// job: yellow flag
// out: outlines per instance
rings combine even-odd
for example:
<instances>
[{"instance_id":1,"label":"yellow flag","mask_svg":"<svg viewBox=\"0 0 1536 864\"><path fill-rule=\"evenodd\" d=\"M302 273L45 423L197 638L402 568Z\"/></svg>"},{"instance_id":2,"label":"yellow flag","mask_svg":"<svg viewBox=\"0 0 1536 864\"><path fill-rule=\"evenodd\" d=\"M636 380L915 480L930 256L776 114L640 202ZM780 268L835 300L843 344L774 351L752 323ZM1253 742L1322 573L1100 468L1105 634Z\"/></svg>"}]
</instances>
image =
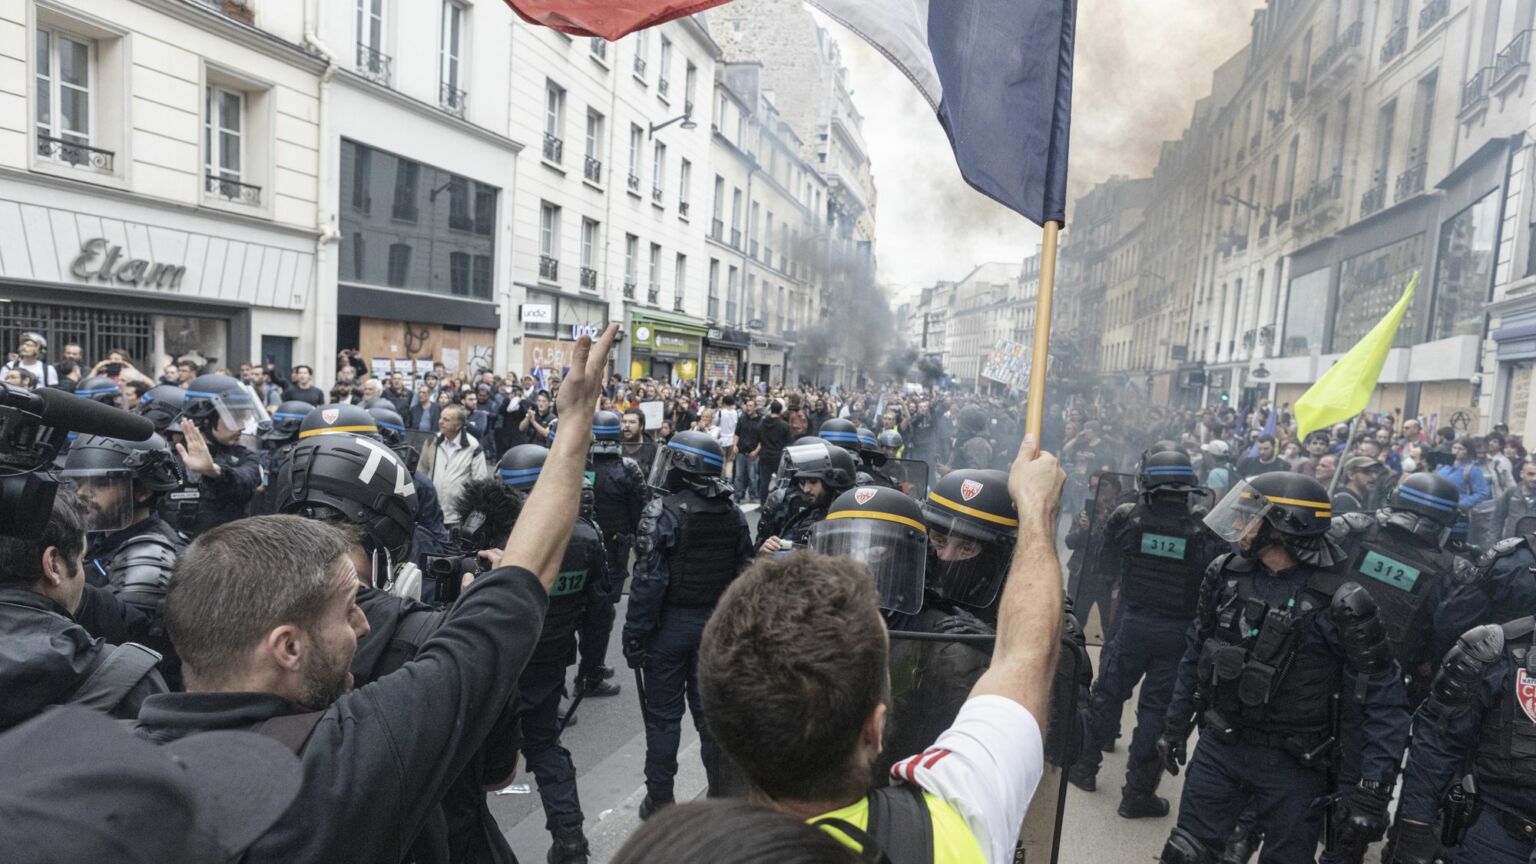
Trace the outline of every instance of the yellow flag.
<instances>
[{"instance_id":1,"label":"yellow flag","mask_svg":"<svg viewBox=\"0 0 1536 864\"><path fill-rule=\"evenodd\" d=\"M1295 413L1298 423L1298 436L1303 440L1312 432L1349 419L1364 410L1376 385L1400 323L1410 304L1420 275L1416 271L1399 301L1362 339L1338 360L1295 404Z\"/></svg>"}]
</instances>

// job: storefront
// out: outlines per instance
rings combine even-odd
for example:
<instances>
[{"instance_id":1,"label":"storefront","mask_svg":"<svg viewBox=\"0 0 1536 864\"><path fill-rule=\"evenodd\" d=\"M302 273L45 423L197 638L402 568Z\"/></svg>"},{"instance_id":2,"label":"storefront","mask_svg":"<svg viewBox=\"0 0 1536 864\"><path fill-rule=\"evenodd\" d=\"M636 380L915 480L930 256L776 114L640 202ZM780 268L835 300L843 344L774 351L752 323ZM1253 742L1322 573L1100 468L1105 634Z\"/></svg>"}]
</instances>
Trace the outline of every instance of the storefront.
<instances>
[{"instance_id":1,"label":"storefront","mask_svg":"<svg viewBox=\"0 0 1536 864\"><path fill-rule=\"evenodd\" d=\"M698 380L703 341L710 330L705 321L688 316L657 312L653 310L637 311L631 310L628 331L630 379L652 378L658 381L681 382Z\"/></svg>"},{"instance_id":2,"label":"storefront","mask_svg":"<svg viewBox=\"0 0 1536 864\"><path fill-rule=\"evenodd\" d=\"M747 354L747 381L755 383L759 382L772 386L777 386L785 383L786 355L792 346L784 340L764 334L754 333L751 337L751 344Z\"/></svg>"},{"instance_id":3,"label":"storefront","mask_svg":"<svg viewBox=\"0 0 1536 864\"><path fill-rule=\"evenodd\" d=\"M522 373L543 380L551 373L562 375L569 369L575 341L583 334L599 335L609 323L609 304L588 297L574 296L523 285L525 289L525 301L519 310L524 334L522 338Z\"/></svg>"},{"instance_id":4,"label":"storefront","mask_svg":"<svg viewBox=\"0 0 1536 864\"><path fill-rule=\"evenodd\" d=\"M237 368L241 361L269 358L285 368L314 350L300 337L314 288L314 235L213 212L195 214L136 200L86 194L74 188L13 178L0 196L0 346L13 351L22 332L39 331L48 339L50 361L61 357L64 344L79 343L88 362L94 363L114 350L122 350L143 373L156 378L177 358L188 357L210 368Z\"/></svg>"},{"instance_id":5,"label":"storefront","mask_svg":"<svg viewBox=\"0 0 1536 864\"><path fill-rule=\"evenodd\" d=\"M704 339L703 380L709 384L719 383L734 386L740 379L743 355L750 347L750 336L745 332L730 328L711 328Z\"/></svg>"},{"instance_id":6,"label":"storefront","mask_svg":"<svg viewBox=\"0 0 1536 864\"><path fill-rule=\"evenodd\" d=\"M1532 385L1536 383L1532 368L1536 366L1536 296L1528 296L1523 310L1502 312L1500 326L1490 334L1496 348L1497 375L1493 413L1493 424L1505 424L1513 434L1523 435L1526 441L1536 440L1536 413L1530 410Z\"/></svg>"}]
</instances>

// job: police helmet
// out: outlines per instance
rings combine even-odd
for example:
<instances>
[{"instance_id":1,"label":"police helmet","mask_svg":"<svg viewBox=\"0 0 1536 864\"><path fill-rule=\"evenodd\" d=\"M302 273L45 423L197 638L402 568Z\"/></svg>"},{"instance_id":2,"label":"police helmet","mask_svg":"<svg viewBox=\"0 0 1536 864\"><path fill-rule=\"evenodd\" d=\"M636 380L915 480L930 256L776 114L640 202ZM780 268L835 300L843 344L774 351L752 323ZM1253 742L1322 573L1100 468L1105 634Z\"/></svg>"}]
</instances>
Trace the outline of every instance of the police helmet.
<instances>
[{"instance_id":1,"label":"police helmet","mask_svg":"<svg viewBox=\"0 0 1536 864\"><path fill-rule=\"evenodd\" d=\"M822 423L817 436L828 442L856 453L859 449L859 441L858 430L854 423L848 420L840 418L830 418Z\"/></svg>"},{"instance_id":2,"label":"police helmet","mask_svg":"<svg viewBox=\"0 0 1536 864\"><path fill-rule=\"evenodd\" d=\"M892 429L881 431L877 437L877 443L880 448L891 450L899 450L903 445L903 439L900 433L896 430Z\"/></svg>"},{"instance_id":3,"label":"police helmet","mask_svg":"<svg viewBox=\"0 0 1536 864\"><path fill-rule=\"evenodd\" d=\"M191 381L185 391L185 402L182 409L183 414L205 429L211 429L215 422L222 422L227 428L255 433L259 424L270 419L263 404L237 379L227 375L209 374L199 376Z\"/></svg>"},{"instance_id":4,"label":"police helmet","mask_svg":"<svg viewBox=\"0 0 1536 864\"><path fill-rule=\"evenodd\" d=\"M929 585L944 599L982 610L993 604L1005 578L1017 536L1018 524L1017 512L1009 492L1006 472L989 469L963 469L950 472L931 488L922 509L930 540Z\"/></svg>"},{"instance_id":5,"label":"police helmet","mask_svg":"<svg viewBox=\"0 0 1536 864\"><path fill-rule=\"evenodd\" d=\"M347 403L322 405L306 415L301 423L298 437L301 441L332 434L352 433L380 439L380 429L374 416L366 409Z\"/></svg>"},{"instance_id":6,"label":"police helmet","mask_svg":"<svg viewBox=\"0 0 1536 864\"><path fill-rule=\"evenodd\" d=\"M404 420L393 407L381 401L365 410L371 416L378 429L378 433L383 441L393 447L404 442L406 429Z\"/></svg>"},{"instance_id":7,"label":"police helmet","mask_svg":"<svg viewBox=\"0 0 1536 864\"><path fill-rule=\"evenodd\" d=\"M887 458L886 454L881 450L879 442L874 432L866 427L860 426L856 430L858 441L858 452L867 464L883 465Z\"/></svg>"},{"instance_id":8,"label":"police helmet","mask_svg":"<svg viewBox=\"0 0 1536 864\"><path fill-rule=\"evenodd\" d=\"M827 441L819 436L812 435L810 436L802 436L794 440L791 446L802 446L810 444L824 445Z\"/></svg>"},{"instance_id":9,"label":"police helmet","mask_svg":"<svg viewBox=\"0 0 1536 864\"><path fill-rule=\"evenodd\" d=\"M1150 492L1154 490L1182 492L1192 491L1197 485L1197 478L1188 455L1176 449L1166 449L1161 451L1148 451L1143 457L1137 481L1142 492Z\"/></svg>"},{"instance_id":10,"label":"police helmet","mask_svg":"<svg viewBox=\"0 0 1536 864\"><path fill-rule=\"evenodd\" d=\"M717 440L707 433L695 431L683 431L675 434L664 447L658 449L650 478L651 486L664 486L674 470L685 476L708 478L718 477L723 470L724 454Z\"/></svg>"},{"instance_id":11,"label":"police helmet","mask_svg":"<svg viewBox=\"0 0 1536 864\"><path fill-rule=\"evenodd\" d=\"M1144 456L1147 456L1173 450L1179 449L1176 443L1167 439L1162 439L1155 442L1149 447Z\"/></svg>"},{"instance_id":12,"label":"police helmet","mask_svg":"<svg viewBox=\"0 0 1536 864\"><path fill-rule=\"evenodd\" d=\"M182 410L186 401L186 390L172 384L162 384L154 387L144 393L132 411L150 420L154 425L157 432L162 434L171 431L182 415Z\"/></svg>"},{"instance_id":13,"label":"police helmet","mask_svg":"<svg viewBox=\"0 0 1536 864\"><path fill-rule=\"evenodd\" d=\"M320 435L298 441L273 486L276 513L326 520L341 519L362 529L366 546L371 553L386 553L389 565L405 560L411 544L418 506L411 474L402 460L383 443L362 435L341 433Z\"/></svg>"},{"instance_id":14,"label":"police helmet","mask_svg":"<svg viewBox=\"0 0 1536 864\"><path fill-rule=\"evenodd\" d=\"M622 424L620 415L614 411L600 410L594 414L592 430L593 440L591 451L594 455L621 455Z\"/></svg>"},{"instance_id":15,"label":"police helmet","mask_svg":"<svg viewBox=\"0 0 1536 864\"><path fill-rule=\"evenodd\" d=\"M1266 519L1279 533L1299 537L1313 537L1325 534L1331 525L1331 502L1326 489L1315 479L1291 472L1270 472L1251 478L1248 482L1252 489L1274 505Z\"/></svg>"},{"instance_id":16,"label":"police helmet","mask_svg":"<svg viewBox=\"0 0 1536 864\"><path fill-rule=\"evenodd\" d=\"M76 386L75 395L89 400L116 407L122 392L118 384L110 378L102 376L92 376L83 380Z\"/></svg>"},{"instance_id":17,"label":"police helmet","mask_svg":"<svg viewBox=\"0 0 1536 864\"><path fill-rule=\"evenodd\" d=\"M853 455L841 447L831 446L826 441L818 441L814 444L792 447L785 451L785 475L794 481L809 479L821 480L835 495L852 488L857 481L858 467Z\"/></svg>"},{"instance_id":18,"label":"police helmet","mask_svg":"<svg viewBox=\"0 0 1536 864\"><path fill-rule=\"evenodd\" d=\"M1426 517L1444 528L1453 528L1460 519L1459 493L1455 484L1447 478L1432 473L1423 472L1410 474L1403 478L1389 499L1387 508L1393 512L1404 511Z\"/></svg>"},{"instance_id":19,"label":"police helmet","mask_svg":"<svg viewBox=\"0 0 1536 864\"><path fill-rule=\"evenodd\" d=\"M549 453L548 449L535 444L524 444L512 447L502 455L497 465L496 474L507 485L517 489L531 489L537 480Z\"/></svg>"},{"instance_id":20,"label":"police helmet","mask_svg":"<svg viewBox=\"0 0 1536 864\"><path fill-rule=\"evenodd\" d=\"M957 420L957 425L960 431L973 436L982 434L987 428L989 424L989 419L986 411L982 407L974 405L967 405L960 410Z\"/></svg>"},{"instance_id":21,"label":"police helmet","mask_svg":"<svg viewBox=\"0 0 1536 864\"><path fill-rule=\"evenodd\" d=\"M1239 544L1239 551L1246 557L1256 557L1268 546L1280 544L1300 561L1317 567L1330 567L1344 558L1343 550L1326 535L1331 525L1332 507L1326 490L1316 479L1292 472L1270 472L1241 481L1214 507L1204 520L1206 525L1223 540Z\"/></svg>"},{"instance_id":22,"label":"police helmet","mask_svg":"<svg viewBox=\"0 0 1536 864\"><path fill-rule=\"evenodd\" d=\"M918 613L922 605L927 547L927 530L920 505L901 492L886 487L862 486L844 492L833 501L824 520L815 525L810 546L820 554L849 557L865 566L872 574L882 609L907 614Z\"/></svg>"},{"instance_id":23,"label":"police helmet","mask_svg":"<svg viewBox=\"0 0 1536 864\"><path fill-rule=\"evenodd\" d=\"M302 424L308 414L314 411L314 406L307 402L291 400L279 404L272 414L270 423L260 436L263 440L274 443L287 443L297 440Z\"/></svg>"},{"instance_id":24,"label":"police helmet","mask_svg":"<svg viewBox=\"0 0 1536 864\"><path fill-rule=\"evenodd\" d=\"M132 525L137 507L137 493L151 492L149 503L153 503L162 493L177 489L185 480L183 469L164 438L154 433L145 441L131 441L103 436L81 435L72 443L60 476L73 485L88 509L88 531L116 531Z\"/></svg>"}]
</instances>

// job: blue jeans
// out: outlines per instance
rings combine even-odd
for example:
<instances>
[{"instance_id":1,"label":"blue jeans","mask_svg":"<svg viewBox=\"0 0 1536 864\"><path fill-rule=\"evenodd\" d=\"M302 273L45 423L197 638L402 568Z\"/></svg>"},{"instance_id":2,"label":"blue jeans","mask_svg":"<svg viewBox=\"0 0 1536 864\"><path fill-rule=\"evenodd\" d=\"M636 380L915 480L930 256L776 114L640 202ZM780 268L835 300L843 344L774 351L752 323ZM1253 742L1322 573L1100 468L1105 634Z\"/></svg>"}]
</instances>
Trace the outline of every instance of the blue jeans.
<instances>
[{"instance_id":1,"label":"blue jeans","mask_svg":"<svg viewBox=\"0 0 1536 864\"><path fill-rule=\"evenodd\" d=\"M1127 609L1121 614L1121 624L1103 652L1099 677L1094 683L1089 701L1091 739L1080 760L1097 770L1103 759L1101 747L1111 742L1118 733L1123 706L1140 681L1141 688L1137 706L1137 720L1130 744L1125 791L1129 794L1150 794L1156 791L1162 771L1155 745L1162 732L1184 647L1187 622L1151 616Z\"/></svg>"},{"instance_id":2,"label":"blue jeans","mask_svg":"<svg viewBox=\"0 0 1536 864\"><path fill-rule=\"evenodd\" d=\"M738 452L735 457L732 482L734 492L737 499L743 499L749 496L757 487L756 481L757 465L756 461L751 459L744 453Z\"/></svg>"},{"instance_id":3,"label":"blue jeans","mask_svg":"<svg viewBox=\"0 0 1536 864\"><path fill-rule=\"evenodd\" d=\"M701 753L707 772L713 773L715 754L713 741L702 714L697 673L698 649L704 627L713 609L709 608L669 607L663 611L661 626L651 638L644 665L646 753L644 771L648 791L655 800L673 799L673 782L678 769L677 754L681 739L681 725L685 704L700 737Z\"/></svg>"},{"instance_id":4,"label":"blue jeans","mask_svg":"<svg viewBox=\"0 0 1536 864\"><path fill-rule=\"evenodd\" d=\"M1304 768L1294 756L1280 749L1242 742L1226 744L1209 734L1200 738L1189 762L1176 825L1219 854L1245 807L1251 804L1257 815L1257 828L1266 835L1258 864L1313 864L1326 810L1311 805L1327 791L1327 776L1323 770Z\"/></svg>"}]
</instances>

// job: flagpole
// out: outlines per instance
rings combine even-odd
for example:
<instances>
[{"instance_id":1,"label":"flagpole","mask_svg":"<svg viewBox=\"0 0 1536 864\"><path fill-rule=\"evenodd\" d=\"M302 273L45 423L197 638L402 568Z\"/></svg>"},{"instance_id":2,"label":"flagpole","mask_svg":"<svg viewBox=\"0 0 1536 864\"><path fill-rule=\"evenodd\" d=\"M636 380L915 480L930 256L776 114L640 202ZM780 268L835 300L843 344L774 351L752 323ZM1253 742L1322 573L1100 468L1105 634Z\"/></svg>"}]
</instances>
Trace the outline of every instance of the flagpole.
<instances>
[{"instance_id":1,"label":"flagpole","mask_svg":"<svg viewBox=\"0 0 1536 864\"><path fill-rule=\"evenodd\" d=\"M1036 441L1040 443L1045 403L1045 388L1048 363L1052 308L1056 267L1059 225L1056 221L1045 222L1040 265L1040 281L1037 298L1026 409L1025 434L1034 436Z\"/></svg>"},{"instance_id":2,"label":"flagpole","mask_svg":"<svg viewBox=\"0 0 1536 864\"><path fill-rule=\"evenodd\" d=\"M1330 498L1334 495L1344 472L1343 464L1352 450L1359 432L1365 426L1363 410L1355 419L1352 425L1350 433L1346 440L1346 449L1339 455L1328 491Z\"/></svg>"}]
</instances>

